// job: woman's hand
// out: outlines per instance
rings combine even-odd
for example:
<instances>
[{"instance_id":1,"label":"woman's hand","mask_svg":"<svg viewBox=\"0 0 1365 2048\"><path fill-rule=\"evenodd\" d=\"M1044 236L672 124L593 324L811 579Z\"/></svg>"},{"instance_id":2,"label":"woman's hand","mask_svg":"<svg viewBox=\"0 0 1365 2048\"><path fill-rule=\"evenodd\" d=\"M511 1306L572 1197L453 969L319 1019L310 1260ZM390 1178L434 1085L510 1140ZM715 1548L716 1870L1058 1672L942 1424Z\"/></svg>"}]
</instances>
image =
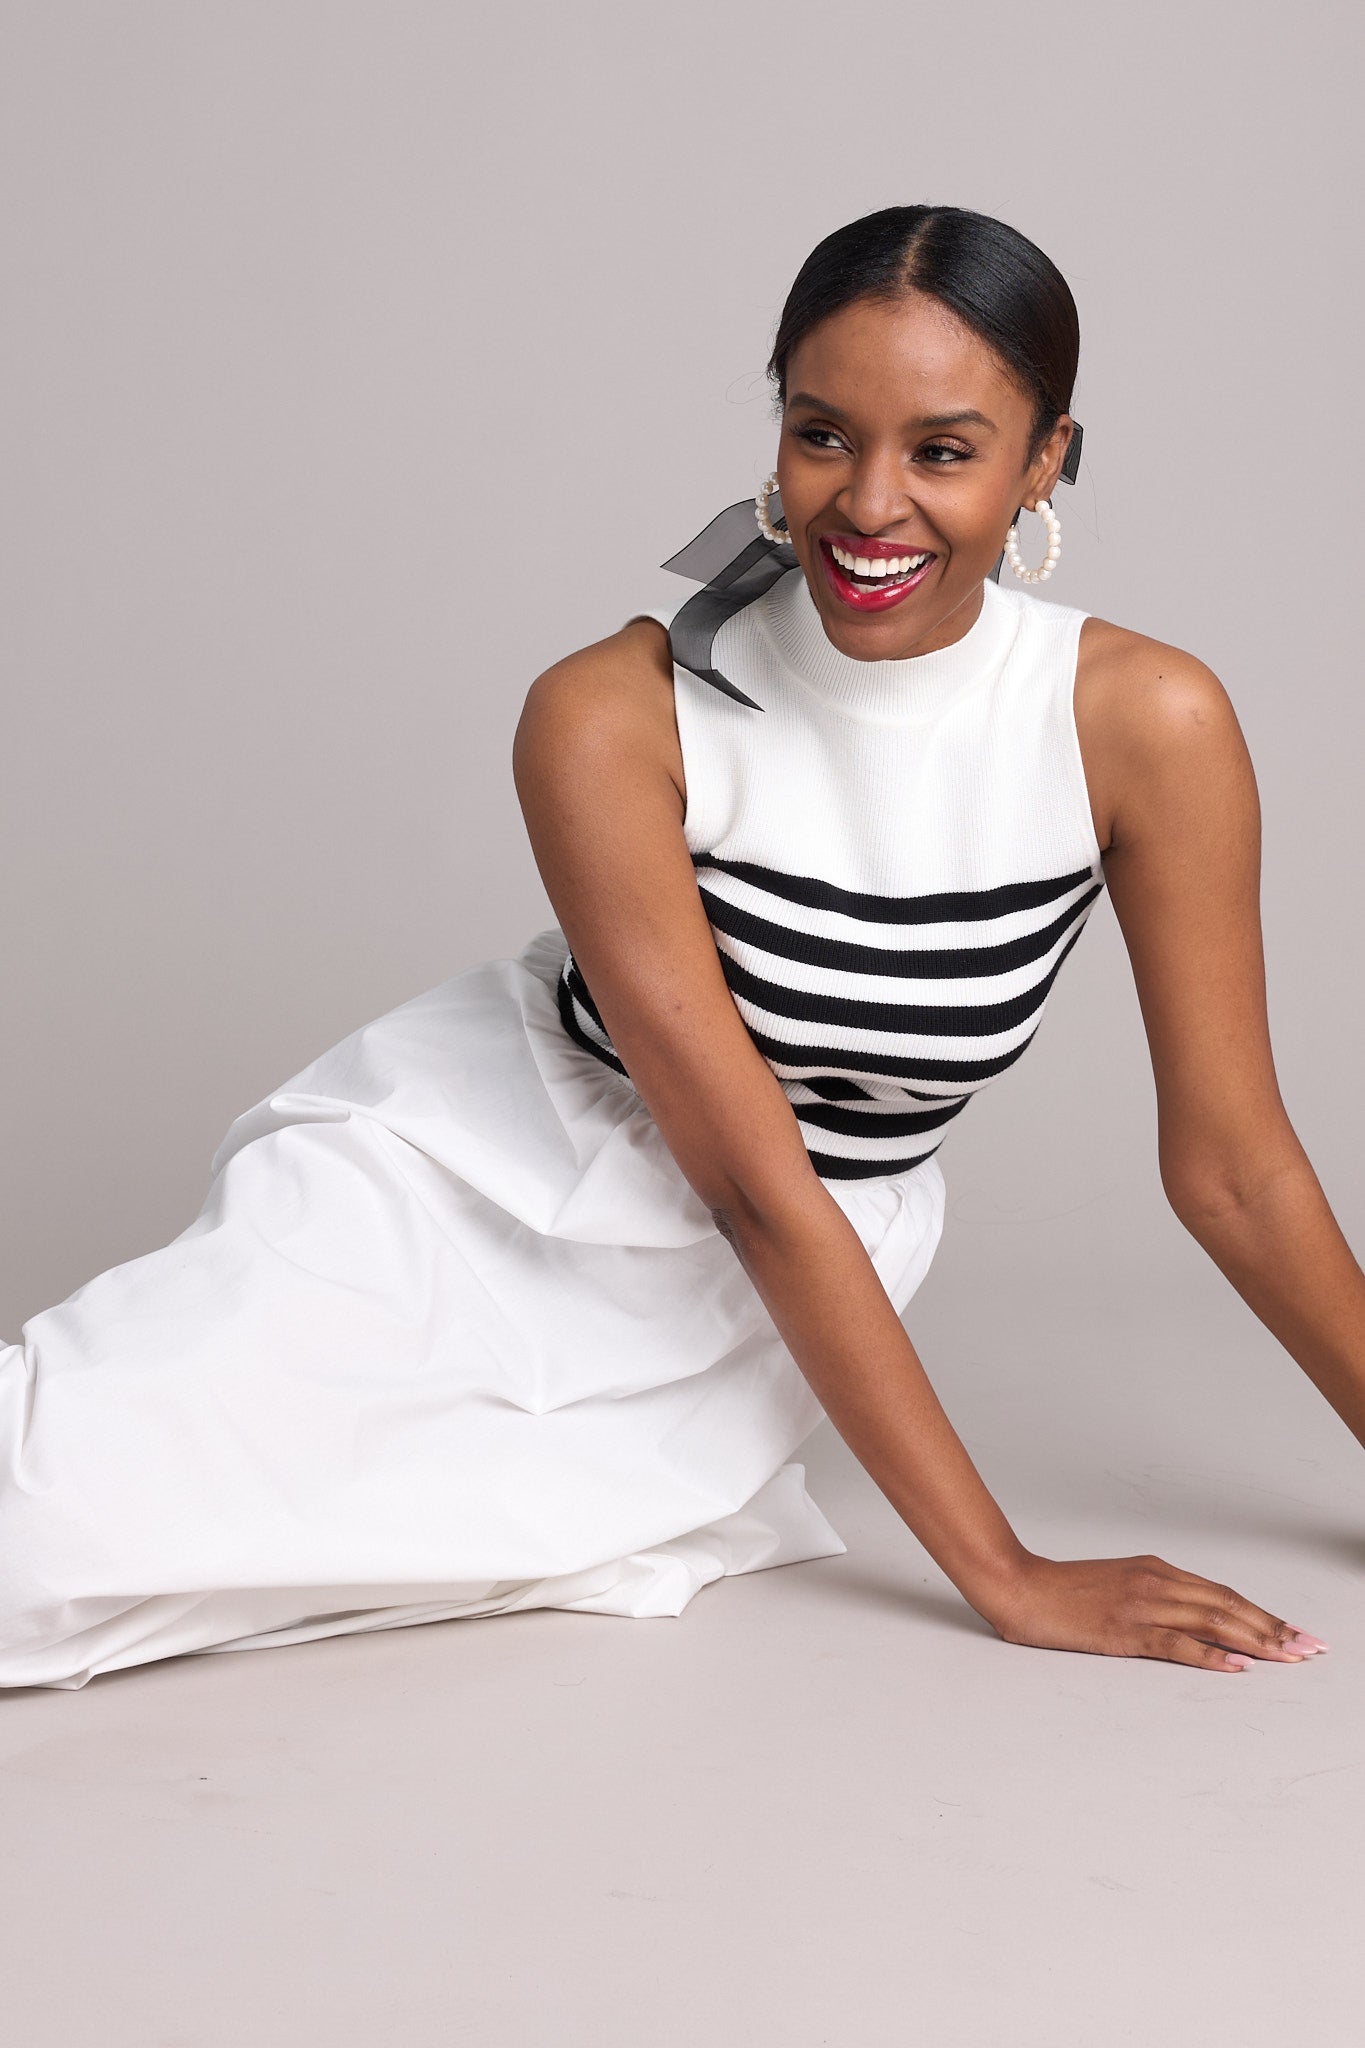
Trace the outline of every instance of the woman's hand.
<instances>
[{"instance_id":1,"label":"woman's hand","mask_svg":"<svg viewBox=\"0 0 1365 2048\"><path fill-rule=\"evenodd\" d=\"M1123 1656L1144 1656L1220 1670L1245 1669L1254 1658L1296 1662L1328 1648L1225 1586L1178 1568L1153 1555L1060 1561L1028 1554L1005 1593L984 1616L1004 1640L1014 1644Z\"/></svg>"}]
</instances>

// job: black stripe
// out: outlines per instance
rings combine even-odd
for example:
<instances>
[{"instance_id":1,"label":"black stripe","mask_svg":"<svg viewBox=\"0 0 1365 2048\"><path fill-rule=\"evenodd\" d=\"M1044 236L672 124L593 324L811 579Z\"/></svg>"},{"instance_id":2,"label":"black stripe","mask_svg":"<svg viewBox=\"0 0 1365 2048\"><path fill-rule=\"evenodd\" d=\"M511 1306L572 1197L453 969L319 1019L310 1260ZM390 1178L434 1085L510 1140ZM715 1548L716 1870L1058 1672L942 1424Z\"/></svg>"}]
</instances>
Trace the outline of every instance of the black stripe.
<instances>
[{"instance_id":1,"label":"black stripe","mask_svg":"<svg viewBox=\"0 0 1365 2048\"><path fill-rule=\"evenodd\" d=\"M851 1079L842 1076L826 1075L815 1075L803 1078L801 1085L828 1100L839 1101L855 1099L871 1102L883 1101ZM950 1099L937 1094L924 1092L904 1086L897 1091L915 1100L941 1104Z\"/></svg>"},{"instance_id":2,"label":"black stripe","mask_svg":"<svg viewBox=\"0 0 1365 2048\"><path fill-rule=\"evenodd\" d=\"M699 890L712 928L768 954L834 972L937 979L979 977L1005 973L1029 965L1049 951L1073 919L1083 912L1103 887L1098 882L1046 927L1002 943L959 948L892 950L813 934L771 922L700 886Z\"/></svg>"},{"instance_id":3,"label":"black stripe","mask_svg":"<svg viewBox=\"0 0 1365 2048\"><path fill-rule=\"evenodd\" d=\"M562 971L555 987L560 1017L568 1034L579 1045L590 1052L600 1061L628 1079L627 1071L617 1056L600 1045L584 1031L574 1010L573 999L566 974Z\"/></svg>"},{"instance_id":4,"label":"black stripe","mask_svg":"<svg viewBox=\"0 0 1365 2048\"><path fill-rule=\"evenodd\" d=\"M949 891L902 897L848 890L816 878L793 875L751 862L730 860L708 853L692 853L693 867L709 866L766 890L770 894L814 908L836 911L865 921L910 924L988 919L1051 902L1093 875L1092 867L1081 868L1061 876L1029 882L1003 884L988 889Z\"/></svg>"},{"instance_id":5,"label":"black stripe","mask_svg":"<svg viewBox=\"0 0 1365 2048\"><path fill-rule=\"evenodd\" d=\"M826 1026L835 1025L871 1031L951 1037L994 1035L1023 1023L1040 1008L1085 923L1082 919L1043 978L1019 996L992 1004L960 1006L889 1003L793 989L768 981L723 952L720 956L725 978L733 993L776 1015ZM867 1056L860 1053L850 1056L863 1063Z\"/></svg>"},{"instance_id":6,"label":"black stripe","mask_svg":"<svg viewBox=\"0 0 1365 2048\"><path fill-rule=\"evenodd\" d=\"M823 1180L836 1179L862 1179L878 1177L890 1177L906 1171L932 1156L940 1148L936 1145L926 1152L900 1161L889 1162L849 1159L812 1150L809 1155L818 1177Z\"/></svg>"},{"instance_id":7,"label":"black stripe","mask_svg":"<svg viewBox=\"0 0 1365 2048\"><path fill-rule=\"evenodd\" d=\"M579 968L570 955L564 970L570 989L580 1005L587 1012L606 1038L610 1041L610 1035Z\"/></svg>"},{"instance_id":8,"label":"black stripe","mask_svg":"<svg viewBox=\"0 0 1365 2048\"><path fill-rule=\"evenodd\" d=\"M825 1104L815 1105L792 1103L794 1113L800 1122L844 1135L876 1139L909 1136L938 1129L961 1112L972 1097L968 1095L950 1101L939 1111L852 1110Z\"/></svg>"},{"instance_id":9,"label":"black stripe","mask_svg":"<svg viewBox=\"0 0 1365 2048\"><path fill-rule=\"evenodd\" d=\"M875 1074L898 1078L907 1077L923 1081L945 1081L969 1084L988 1081L1009 1067L1031 1043L1032 1033L1011 1050L987 1059L970 1061L923 1057L907 1057L827 1046L799 1046L773 1037L746 1021L746 1027L757 1048L772 1062L792 1066L811 1064L823 1072L833 1068L864 1075ZM804 1074L799 1076L805 1086L815 1085Z\"/></svg>"}]
</instances>

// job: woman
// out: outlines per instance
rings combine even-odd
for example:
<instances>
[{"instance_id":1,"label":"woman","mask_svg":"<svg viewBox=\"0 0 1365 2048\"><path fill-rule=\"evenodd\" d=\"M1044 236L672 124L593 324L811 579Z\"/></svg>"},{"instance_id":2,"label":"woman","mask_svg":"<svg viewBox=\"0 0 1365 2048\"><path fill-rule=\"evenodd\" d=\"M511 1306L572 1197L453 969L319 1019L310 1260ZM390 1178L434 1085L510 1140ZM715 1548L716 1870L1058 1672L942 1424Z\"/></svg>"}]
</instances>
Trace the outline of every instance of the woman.
<instances>
[{"instance_id":1,"label":"woman","mask_svg":"<svg viewBox=\"0 0 1365 2048\"><path fill-rule=\"evenodd\" d=\"M538 1606L674 1615L711 1578L842 1550L791 1456L824 1411L962 1595L1006 1641L1241 1670L1254 1658L1296 1662L1327 1647L1237 1593L1153 1557L1053 1561L1022 1546L951 1428L899 1319L935 1252L945 1209L938 1149L973 1094L1020 1055L1100 889L1107 885L1132 956L1159 1089L1162 1180L1174 1210L1360 1437L1365 1421L1365 1285L1283 1109L1271 1064L1260 957L1256 784L1220 682L1194 657L1028 592L1061 552L1051 492L1075 473L1076 310L1056 267L1012 228L959 208L897 207L857 220L816 247L787 298L770 365L782 411L777 467L751 515L733 506L671 564L705 585L672 611L643 614L535 679L515 736L515 784L558 925L358 1030L230 1126L201 1215L172 1244L102 1275L29 1323L2 1357L0 1683L78 1686L96 1672L171 1655ZM1024 570L1013 520L1041 509L1051 538L1041 571ZM1002 543L1024 587L998 584Z\"/></svg>"}]
</instances>

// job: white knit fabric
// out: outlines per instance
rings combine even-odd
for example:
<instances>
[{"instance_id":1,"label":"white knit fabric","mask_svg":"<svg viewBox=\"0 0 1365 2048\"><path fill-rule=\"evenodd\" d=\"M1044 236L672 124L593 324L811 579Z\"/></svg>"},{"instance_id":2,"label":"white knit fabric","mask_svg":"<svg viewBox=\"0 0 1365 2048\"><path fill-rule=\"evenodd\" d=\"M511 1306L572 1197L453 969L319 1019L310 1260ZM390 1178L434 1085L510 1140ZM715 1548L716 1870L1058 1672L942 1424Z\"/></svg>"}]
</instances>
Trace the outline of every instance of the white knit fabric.
<instances>
[{"instance_id":1,"label":"white knit fabric","mask_svg":"<svg viewBox=\"0 0 1365 2048\"><path fill-rule=\"evenodd\" d=\"M936 1151L967 1101L1021 1054L1037 1028L1053 982L1104 883L1074 723L1073 686L1082 613L986 581L980 613L965 635L942 651L872 663L845 656L828 640L801 570L794 569L719 630L713 663L763 709L746 707L678 666L674 693L687 789L684 831L735 1004L789 1096L818 1171L828 1180L900 1172ZM560 990L566 1025L588 1049L614 1061L609 1035L569 954ZM667 626L673 611L648 613Z\"/></svg>"}]
</instances>

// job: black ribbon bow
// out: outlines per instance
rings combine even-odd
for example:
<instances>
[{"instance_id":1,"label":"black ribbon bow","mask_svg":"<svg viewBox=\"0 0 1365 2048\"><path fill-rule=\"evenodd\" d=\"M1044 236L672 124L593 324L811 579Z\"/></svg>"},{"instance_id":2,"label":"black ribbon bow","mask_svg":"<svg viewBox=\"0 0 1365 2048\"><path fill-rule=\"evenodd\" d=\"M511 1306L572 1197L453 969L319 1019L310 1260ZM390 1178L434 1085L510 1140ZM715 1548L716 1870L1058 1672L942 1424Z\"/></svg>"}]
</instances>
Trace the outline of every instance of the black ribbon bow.
<instances>
[{"instance_id":1,"label":"black ribbon bow","mask_svg":"<svg viewBox=\"0 0 1365 2048\"><path fill-rule=\"evenodd\" d=\"M726 620L751 603L799 563L792 545L771 543L756 527L754 499L745 499L724 509L689 543L660 566L703 583L704 587L687 600L675 615L668 630L675 662L748 708L764 709L712 665L712 642ZM769 497L770 521L780 517L780 495L775 490Z\"/></svg>"}]
</instances>

